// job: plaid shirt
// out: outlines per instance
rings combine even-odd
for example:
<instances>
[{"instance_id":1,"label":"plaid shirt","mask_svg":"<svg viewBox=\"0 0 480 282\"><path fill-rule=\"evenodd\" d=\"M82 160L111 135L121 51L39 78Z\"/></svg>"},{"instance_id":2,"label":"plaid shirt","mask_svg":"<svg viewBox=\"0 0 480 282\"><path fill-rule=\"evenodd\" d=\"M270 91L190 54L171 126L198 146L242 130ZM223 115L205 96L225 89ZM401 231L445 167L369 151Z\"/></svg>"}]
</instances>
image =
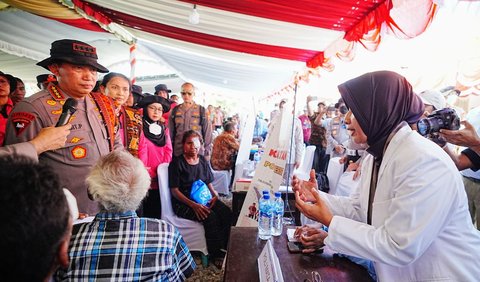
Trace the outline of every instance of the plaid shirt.
<instances>
[{"instance_id":1,"label":"plaid shirt","mask_svg":"<svg viewBox=\"0 0 480 282\"><path fill-rule=\"evenodd\" d=\"M68 269L60 269L56 274L56 278L61 281L65 280L74 281L183 281L192 274L196 266L194 261L186 245L177 229L173 226L161 220L146 218L138 218L134 210L123 213L99 213L92 222L76 225L75 224L69 247L69 254L70 260Z\"/></svg>"}]
</instances>

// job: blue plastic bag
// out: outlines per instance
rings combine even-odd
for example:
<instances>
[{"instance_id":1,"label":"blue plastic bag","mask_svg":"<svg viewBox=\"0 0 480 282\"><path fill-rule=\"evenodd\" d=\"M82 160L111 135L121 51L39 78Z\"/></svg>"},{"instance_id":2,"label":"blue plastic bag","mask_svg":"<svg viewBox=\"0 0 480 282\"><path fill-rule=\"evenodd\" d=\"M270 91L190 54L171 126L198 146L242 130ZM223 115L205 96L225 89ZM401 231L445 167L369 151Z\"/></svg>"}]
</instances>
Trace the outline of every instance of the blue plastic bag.
<instances>
[{"instance_id":1,"label":"blue plastic bag","mask_svg":"<svg viewBox=\"0 0 480 282\"><path fill-rule=\"evenodd\" d=\"M212 199L212 196L208 187L202 180L197 180L192 184L192 188L190 194L190 198L197 203L207 206L208 202Z\"/></svg>"}]
</instances>

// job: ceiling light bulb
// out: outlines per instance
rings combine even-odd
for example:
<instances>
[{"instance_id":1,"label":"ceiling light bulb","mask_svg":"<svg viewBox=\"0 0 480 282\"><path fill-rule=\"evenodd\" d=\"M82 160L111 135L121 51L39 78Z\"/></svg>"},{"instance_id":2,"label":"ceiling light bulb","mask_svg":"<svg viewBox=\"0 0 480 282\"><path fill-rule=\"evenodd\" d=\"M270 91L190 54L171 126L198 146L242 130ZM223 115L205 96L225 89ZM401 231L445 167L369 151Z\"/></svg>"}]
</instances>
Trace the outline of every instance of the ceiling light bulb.
<instances>
[{"instance_id":1,"label":"ceiling light bulb","mask_svg":"<svg viewBox=\"0 0 480 282\"><path fill-rule=\"evenodd\" d=\"M200 20L200 15L197 11L196 6L196 4L194 4L194 7L190 15L189 16L189 23L194 25L199 24Z\"/></svg>"}]
</instances>

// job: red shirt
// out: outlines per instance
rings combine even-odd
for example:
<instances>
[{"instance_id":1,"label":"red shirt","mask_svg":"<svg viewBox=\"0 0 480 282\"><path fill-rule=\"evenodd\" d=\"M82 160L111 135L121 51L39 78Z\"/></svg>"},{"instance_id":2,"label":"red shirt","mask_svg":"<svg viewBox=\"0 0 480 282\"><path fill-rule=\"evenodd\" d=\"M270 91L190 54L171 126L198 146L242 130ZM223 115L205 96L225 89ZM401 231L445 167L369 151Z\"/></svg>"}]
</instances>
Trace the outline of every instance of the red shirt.
<instances>
[{"instance_id":1,"label":"red shirt","mask_svg":"<svg viewBox=\"0 0 480 282\"><path fill-rule=\"evenodd\" d=\"M298 117L301 122L303 134L304 140L304 142L309 142L310 137L311 133L311 123L309 117L306 115L301 115Z\"/></svg>"},{"instance_id":2,"label":"red shirt","mask_svg":"<svg viewBox=\"0 0 480 282\"><path fill-rule=\"evenodd\" d=\"M5 108L1 110L0 119L0 146L3 146L4 140L5 139L6 127L8 119L9 116L13 108L13 103L11 99L9 97L7 102L3 107ZM3 115L5 114L6 116Z\"/></svg>"}]
</instances>

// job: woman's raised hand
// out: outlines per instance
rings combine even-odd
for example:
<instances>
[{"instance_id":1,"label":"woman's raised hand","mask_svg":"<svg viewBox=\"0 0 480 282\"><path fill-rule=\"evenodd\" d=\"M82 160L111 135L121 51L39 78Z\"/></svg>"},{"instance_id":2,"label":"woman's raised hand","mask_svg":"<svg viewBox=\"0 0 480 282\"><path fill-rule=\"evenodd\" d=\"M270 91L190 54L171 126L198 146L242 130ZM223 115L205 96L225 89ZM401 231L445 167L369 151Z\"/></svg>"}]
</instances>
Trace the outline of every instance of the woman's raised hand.
<instances>
[{"instance_id":1,"label":"woman's raised hand","mask_svg":"<svg viewBox=\"0 0 480 282\"><path fill-rule=\"evenodd\" d=\"M299 179L294 175L291 183L293 191L296 192L298 191L300 196L303 201L310 202L314 202L315 200L314 196L312 194L312 188L313 188L318 191L318 185L316 179L315 170L312 169L310 172L310 177L309 181L304 181Z\"/></svg>"}]
</instances>

